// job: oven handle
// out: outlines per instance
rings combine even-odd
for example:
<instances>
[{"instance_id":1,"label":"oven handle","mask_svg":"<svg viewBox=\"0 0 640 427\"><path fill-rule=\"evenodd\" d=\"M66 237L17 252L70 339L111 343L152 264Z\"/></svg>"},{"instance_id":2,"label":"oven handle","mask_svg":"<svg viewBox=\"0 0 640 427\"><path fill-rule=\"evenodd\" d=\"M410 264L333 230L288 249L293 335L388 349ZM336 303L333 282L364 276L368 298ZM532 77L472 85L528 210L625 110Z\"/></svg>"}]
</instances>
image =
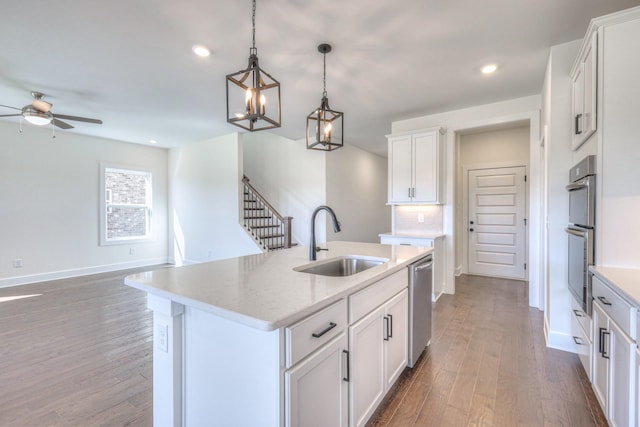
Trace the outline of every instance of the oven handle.
<instances>
[{"instance_id":1,"label":"oven handle","mask_svg":"<svg viewBox=\"0 0 640 427\"><path fill-rule=\"evenodd\" d=\"M584 238L587 233L587 231L583 231L577 230L570 228L566 228L565 230L566 232L575 236Z\"/></svg>"},{"instance_id":2,"label":"oven handle","mask_svg":"<svg viewBox=\"0 0 640 427\"><path fill-rule=\"evenodd\" d=\"M589 186L589 181L587 178L583 178L579 180L570 184L566 185L566 190L571 191L577 190L590 187Z\"/></svg>"}]
</instances>

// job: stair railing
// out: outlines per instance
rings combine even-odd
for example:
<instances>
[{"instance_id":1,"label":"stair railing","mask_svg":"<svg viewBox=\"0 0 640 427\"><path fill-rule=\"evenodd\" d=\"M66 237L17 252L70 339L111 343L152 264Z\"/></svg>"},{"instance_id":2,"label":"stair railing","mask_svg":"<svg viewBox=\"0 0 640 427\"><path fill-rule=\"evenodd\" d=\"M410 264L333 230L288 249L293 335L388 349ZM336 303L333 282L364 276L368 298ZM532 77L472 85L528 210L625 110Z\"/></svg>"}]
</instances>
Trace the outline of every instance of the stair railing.
<instances>
[{"instance_id":1,"label":"stair railing","mask_svg":"<svg viewBox=\"0 0 640 427\"><path fill-rule=\"evenodd\" d=\"M288 248L292 247L291 234L291 223L293 218L289 216L283 216L251 185L248 177L243 176L242 182L244 187L243 214L244 212L244 226L250 234L263 249L270 251Z\"/></svg>"}]
</instances>

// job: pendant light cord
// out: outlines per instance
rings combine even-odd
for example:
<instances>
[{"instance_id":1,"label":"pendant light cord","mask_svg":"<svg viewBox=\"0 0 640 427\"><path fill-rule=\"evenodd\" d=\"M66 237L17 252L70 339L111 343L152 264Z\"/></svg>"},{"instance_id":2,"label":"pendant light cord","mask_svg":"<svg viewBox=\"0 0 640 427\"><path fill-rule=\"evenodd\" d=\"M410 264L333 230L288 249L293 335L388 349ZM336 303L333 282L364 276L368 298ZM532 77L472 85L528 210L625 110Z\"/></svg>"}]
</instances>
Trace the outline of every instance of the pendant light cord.
<instances>
[{"instance_id":1,"label":"pendant light cord","mask_svg":"<svg viewBox=\"0 0 640 427\"><path fill-rule=\"evenodd\" d=\"M256 43L255 39L256 27L255 23L256 9L256 0L253 0L252 15L252 52L256 53Z\"/></svg>"},{"instance_id":2,"label":"pendant light cord","mask_svg":"<svg viewBox=\"0 0 640 427\"><path fill-rule=\"evenodd\" d=\"M323 97L325 98L327 97L326 84L326 53L323 53Z\"/></svg>"}]
</instances>

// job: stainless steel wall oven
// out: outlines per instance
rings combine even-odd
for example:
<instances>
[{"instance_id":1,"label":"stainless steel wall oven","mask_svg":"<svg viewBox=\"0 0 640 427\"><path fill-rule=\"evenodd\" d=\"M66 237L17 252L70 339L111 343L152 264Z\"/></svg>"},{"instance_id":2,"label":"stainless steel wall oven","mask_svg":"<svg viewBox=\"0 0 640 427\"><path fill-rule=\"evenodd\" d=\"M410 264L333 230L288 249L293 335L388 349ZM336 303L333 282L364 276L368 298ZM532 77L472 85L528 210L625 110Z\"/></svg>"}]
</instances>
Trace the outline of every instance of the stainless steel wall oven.
<instances>
[{"instance_id":1,"label":"stainless steel wall oven","mask_svg":"<svg viewBox=\"0 0 640 427\"><path fill-rule=\"evenodd\" d=\"M595 261L594 232L595 222L595 156L589 156L570 169L570 182L566 187L569 193L569 223L566 231L568 235L568 287L572 295L581 305L586 314L592 315L592 295L590 278L588 272L589 265L593 265Z\"/></svg>"}]
</instances>

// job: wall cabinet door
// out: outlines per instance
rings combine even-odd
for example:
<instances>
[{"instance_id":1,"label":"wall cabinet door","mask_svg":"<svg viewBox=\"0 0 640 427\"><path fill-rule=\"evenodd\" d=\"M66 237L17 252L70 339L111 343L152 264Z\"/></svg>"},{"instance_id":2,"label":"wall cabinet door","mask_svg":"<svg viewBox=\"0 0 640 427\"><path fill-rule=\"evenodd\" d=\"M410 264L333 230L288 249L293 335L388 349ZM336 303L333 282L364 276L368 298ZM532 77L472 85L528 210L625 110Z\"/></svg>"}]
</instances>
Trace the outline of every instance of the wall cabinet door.
<instances>
[{"instance_id":1,"label":"wall cabinet door","mask_svg":"<svg viewBox=\"0 0 640 427\"><path fill-rule=\"evenodd\" d=\"M348 341L347 335L343 333L305 360L299 363L285 373L286 415L286 425L290 427L301 426L337 426L346 427L348 423L348 407L347 356Z\"/></svg>"},{"instance_id":2,"label":"wall cabinet door","mask_svg":"<svg viewBox=\"0 0 640 427\"><path fill-rule=\"evenodd\" d=\"M389 161L388 199L391 204L414 203L434 204L439 203L440 191L440 158L441 154L440 143L440 128L406 135L390 136L388 141Z\"/></svg>"},{"instance_id":3,"label":"wall cabinet door","mask_svg":"<svg viewBox=\"0 0 640 427\"><path fill-rule=\"evenodd\" d=\"M636 345L618 326L615 322L610 321L609 325L610 331L610 346L611 350L610 369L610 394L609 398L610 406L610 424L613 426L630 426L635 418L635 385L632 380L635 376L635 353Z\"/></svg>"},{"instance_id":4,"label":"wall cabinet door","mask_svg":"<svg viewBox=\"0 0 640 427\"><path fill-rule=\"evenodd\" d=\"M572 77L573 109L572 121L573 135L572 148L575 150L583 144L595 131L597 127L596 113L597 91L597 32L593 34L592 40L581 61L578 65Z\"/></svg>"},{"instance_id":5,"label":"wall cabinet door","mask_svg":"<svg viewBox=\"0 0 640 427\"><path fill-rule=\"evenodd\" d=\"M384 362L383 321L385 313L384 305L380 307L354 324L349 329L350 357L350 377L349 386L350 426L360 426L365 424L385 394L385 385L383 368Z\"/></svg>"},{"instance_id":6,"label":"wall cabinet door","mask_svg":"<svg viewBox=\"0 0 640 427\"><path fill-rule=\"evenodd\" d=\"M402 202L412 202L413 176L413 145L411 135L389 138L389 201L402 203Z\"/></svg>"},{"instance_id":7,"label":"wall cabinet door","mask_svg":"<svg viewBox=\"0 0 640 427\"><path fill-rule=\"evenodd\" d=\"M609 320L607 315L600 307L598 303L594 302L593 307L594 339L593 353L592 357L593 363L593 389L604 413L608 418L609 378L609 363L610 359L609 350Z\"/></svg>"},{"instance_id":8,"label":"wall cabinet door","mask_svg":"<svg viewBox=\"0 0 640 427\"><path fill-rule=\"evenodd\" d=\"M438 141L438 131L434 132L422 133L413 135L414 153L414 181L413 202L438 203L438 158L439 152L437 143Z\"/></svg>"}]
</instances>

